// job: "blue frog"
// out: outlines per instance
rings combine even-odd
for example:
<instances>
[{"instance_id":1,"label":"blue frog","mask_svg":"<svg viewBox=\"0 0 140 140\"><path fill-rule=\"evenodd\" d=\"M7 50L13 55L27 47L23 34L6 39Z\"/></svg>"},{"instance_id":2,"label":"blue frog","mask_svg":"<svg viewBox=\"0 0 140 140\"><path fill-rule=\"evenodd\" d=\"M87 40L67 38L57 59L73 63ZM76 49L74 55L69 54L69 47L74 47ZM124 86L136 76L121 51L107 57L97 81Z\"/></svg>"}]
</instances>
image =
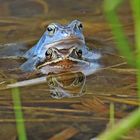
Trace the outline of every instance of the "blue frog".
<instances>
[{"instance_id":1,"label":"blue frog","mask_svg":"<svg viewBox=\"0 0 140 140\"><path fill-rule=\"evenodd\" d=\"M83 33L83 27L82 23L78 20L73 20L72 22L67 25L62 25L57 23L53 23L49 24L45 32L40 39L36 45L34 46L22 56L28 60L22 64L20 68L24 71L28 71L41 70L42 73L46 74L50 72L57 72L69 70L77 70L81 69L82 71L88 68L93 69L93 72L98 66L99 68L99 64L94 61L98 59L102 56L100 54L89 50L90 49L86 46L85 39Z\"/></svg>"}]
</instances>

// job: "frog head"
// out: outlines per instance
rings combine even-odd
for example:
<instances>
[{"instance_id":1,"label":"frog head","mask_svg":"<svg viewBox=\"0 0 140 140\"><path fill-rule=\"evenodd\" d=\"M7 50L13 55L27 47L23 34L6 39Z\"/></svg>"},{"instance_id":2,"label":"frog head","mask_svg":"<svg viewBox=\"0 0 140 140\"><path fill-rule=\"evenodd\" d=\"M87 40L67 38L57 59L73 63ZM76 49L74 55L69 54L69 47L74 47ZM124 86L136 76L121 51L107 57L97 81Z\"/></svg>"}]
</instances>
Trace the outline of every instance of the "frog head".
<instances>
[{"instance_id":1,"label":"frog head","mask_svg":"<svg viewBox=\"0 0 140 140\"><path fill-rule=\"evenodd\" d=\"M53 46L58 46L56 45L60 44L59 47L67 49L67 47L66 45L62 45L63 43L64 42L72 38L74 39L78 39L85 43L84 34L83 36L82 30L83 26L81 22L77 20L75 20L70 23L71 24L66 25L62 25L57 23L53 23L49 24L45 32L42 36L41 38L35 46L28 51L27 52L24 56L24 57L28 59L29 58L34 57L36 56L41 58L45 58L45 54L47 50Z\"/></svg>"}]
</instances>

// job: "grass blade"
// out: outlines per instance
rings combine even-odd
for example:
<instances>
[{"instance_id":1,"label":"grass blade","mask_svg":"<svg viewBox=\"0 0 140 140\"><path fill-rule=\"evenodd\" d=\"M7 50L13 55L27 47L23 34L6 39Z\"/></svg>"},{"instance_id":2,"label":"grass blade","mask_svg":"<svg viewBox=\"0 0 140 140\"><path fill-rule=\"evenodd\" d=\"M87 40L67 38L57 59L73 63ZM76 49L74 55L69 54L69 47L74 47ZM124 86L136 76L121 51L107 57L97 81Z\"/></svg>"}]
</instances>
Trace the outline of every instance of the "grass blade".
<instances>
[{"instance_id":1,"label":"grass blade","mask_svg":"<svg viewBox=\"0 0 140 140\"><path fill-rule=\"evenodd\" d=\"M27 140L26 131L24 123L24 120L22 110L20 97L20 93L18 89L19 88L13 88L12 91L12 96L14 105L14 109L16 121L16 124L18 135L19 140Z\"/></svg>"}]
</instances>

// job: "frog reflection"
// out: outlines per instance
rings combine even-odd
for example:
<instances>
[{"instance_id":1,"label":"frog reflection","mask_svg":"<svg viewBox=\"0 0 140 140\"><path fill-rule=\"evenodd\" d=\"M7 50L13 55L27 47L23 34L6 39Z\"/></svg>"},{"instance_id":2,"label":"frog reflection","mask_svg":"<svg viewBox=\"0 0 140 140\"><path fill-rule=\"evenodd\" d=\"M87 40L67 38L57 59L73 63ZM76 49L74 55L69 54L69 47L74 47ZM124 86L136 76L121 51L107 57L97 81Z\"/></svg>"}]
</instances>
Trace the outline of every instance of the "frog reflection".
<instances>
[{"instance_id":1,"label":"frog reflection","mask_svg":"<svg viewBox=\"0 0 140 140\"><path fill-rule=\"evenodd\" d=\"M67 72L69 73L56 74L52 74L48 75L47 80L48 85L50 88L51 93L51 97L59 99L61 98L68 97L78 97L83 95L84 93L85 95L85 86L86 78L84 74L80 72Z\"/></svg>"}]
</instances>

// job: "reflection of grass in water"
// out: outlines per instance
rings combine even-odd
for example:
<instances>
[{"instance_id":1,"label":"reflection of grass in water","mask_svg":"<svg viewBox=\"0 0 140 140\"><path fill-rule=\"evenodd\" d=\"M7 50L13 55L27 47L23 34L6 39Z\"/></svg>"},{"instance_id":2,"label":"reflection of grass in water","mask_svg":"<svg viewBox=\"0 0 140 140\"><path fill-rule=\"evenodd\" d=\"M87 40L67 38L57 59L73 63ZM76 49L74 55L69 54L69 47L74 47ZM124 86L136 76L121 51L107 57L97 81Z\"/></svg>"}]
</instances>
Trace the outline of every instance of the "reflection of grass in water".
<instances>
[{"instance_id":1,"label":"reflection of grass in water","mask_svg":"<svg viewBox=\"0 0 140 140\"><path fill-rule=\"evenodd\" d=\"M110 104L110 113L109 111L110 117L110 122L109 123L111 127L113 126L115 121L114 116L114 112L115 114L114 109L114 103L112 101Z\"/></svg>"},{"instance_id":2,"label":"reflection of grass in water","mask_svg":"<svg viewBox=\"0 0 140 140\"><path fill-rule=\"evenodd\" d=\"M104 0L104 8L107 19L111 26L112 32L116 40L117 44L117 46L121 54L124 55L128 62L129 63L133 65L135 64L133 64L136 60L137 71L137 77L138 93L139 99L140 101L140 2L139 0L135 0L131 1L132 6L133 8L133 12L135 24L135 35L136 47L137 51L139 54L137 55L135 60L130 47L128 41L125 36L123 31L122 30L121 25L118 18L116 13L116 9L123 0L111 1L113 0ZM122 135L127 133L130 129L135 128L135 127L140 125L140 108L138 108L138 109L126 118L125 118L115 125L108 130L103 133L99 138L99 140L115 140L121 137ZM113 114L114 110L110 109L110 113ZM113 119L113 115L110 115L110 119Z\"/></svg>"},{"instance_id":3,"label":"reflection of grass in water","mask_svg":"<svg viewBox=\"0 0 140 140\"><path fill-rule=\"evenodd\" d=\"M12 94L14 106L15 117L16 119L16 124L18 135L19 140L27 140L26 134L26 130L24 124L24 120L22 110L20 97L20 93L18 89L19 88L13 88L12 90Z\"/></svg>"}]
</instances>

